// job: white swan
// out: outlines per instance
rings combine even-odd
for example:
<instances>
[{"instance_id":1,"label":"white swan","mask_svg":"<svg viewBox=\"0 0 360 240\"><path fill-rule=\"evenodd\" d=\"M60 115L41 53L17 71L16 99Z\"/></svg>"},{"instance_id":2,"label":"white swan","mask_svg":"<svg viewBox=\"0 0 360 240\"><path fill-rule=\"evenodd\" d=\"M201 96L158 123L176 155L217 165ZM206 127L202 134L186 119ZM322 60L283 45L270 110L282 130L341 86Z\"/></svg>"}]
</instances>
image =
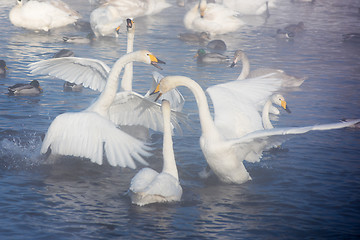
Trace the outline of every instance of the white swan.
<instances>
[{"instance_id":1,"label":"white swan","mask_svg":"<svg viewBox=\"0 0 360 240\"><path fill-rule=\"evenodd\" d=\"M121 83L121 87L123 91L117 93L115 98L109 110L110 114L110 120L116 124L124 126L140 125L158 131L162 131L162 121L161 106L152 102L152 99L148 99L141 95L132 91L132 85L133 73L132 64L126 64L124 74ZM84 87L88 87L94 90L102 92L104 88L111 68L101 61L93 59L70 57L65 58L61 58L45 60L30 64L31 73L46 74L73 83L80 84L82 83ZM134 36L134 22L128 18L127 22L128 30L128 52L132 52ZM185 121L186 115L172 111L172 125L180 131L178 121ZM174 90L171 94L178 94ZM157 59L158 62L163 63L162 61ZM118 71L118 78L121 71ZM159 68L156 64L155 66Z\"/></svg>"},{"instance_id":2,"label":"white swan","mask_svg":"<svg viewBox=\"0 0 360 240\"><path fill-rule=\"evenodd\" d=\"M244 15L256 15L269 14L269 7L275 7L275 0L254 0L248 1L250 0L221 0L224 6L225 6L238 12L239 14Z\"/></svg>"},{"instance_id":3,"label":"white swan","mask_svg":"<svg viewBox=\"0 0 360 240\"><path fill-rule=\"evenodd\" d=\"M90 17L90 21L91 27L96 36L105 36L114 34L117 36L114 31L125 19L138 17L148 15L156 14L160 12L164 9L171 6L164 0L110 0L105 3L91 12Z\"/></svg>"},{"instance_id":4,"label":"white swan","mask_svg":"<svg viewBox=\"0 0 360 240\"><path fill-rule=\"evenodd\" d=\"M49 31L51 29L65 26L69 24L73 24L81 17L80 14L73 10L66 4L59 0L49 0L45 1L31 0L17 0L17 5L12 8L9 14L10 21L15 26L37 31L41 30L45 31Z\"/></svg>"},{"instance_id":5,"label":"white swan","mask_svg":"<svg viewBox=\"0 0 360 240\"><path fill-rule=\"evenodd\" d=\"M219 4L211 3L207 4L207 0L200 0L200 2L193 7L185 14L184 19L184 24L187 29L198 32L208 32L210 35L223 34L236 31L238 29L244 24L240 19L236 17L236 12Z\"/></svg>"},{"instance_id":6,"label":"white swan","mask_svg":"<svg viewBox=\"0 0 360 240\"><path fill-rule=\"evenodd\" d=\"M262 111L262 120L264 129L270 129L274 128L270 120L269 116L270 112L270 108L274 106L272 106L273 103L277 105L282 107L283 109L289 113L291 112L286 102L284 97L280 94L275 94L271 96L265 104Z\"/></svg>"},{"instance_id":7,"label":"white swan","mask_svg":"<svg viewBox=\"0 0 360 240\"><path fill-rule=\"evenodd\" d=\"M282 86L285 87L299 87L306 79L306 77L300 78L288 75L282 70L278 69L265 68L261 68L254 70L250 72L250 63L248 58L246 54L241 50L236 50L234 56L233 61L230 67L234 67L238 61L242 61L242 70L239 76L238 76L237 80L239 80L261 76L272 73L271 77L276 77L282 79Z\"/></svg>"},{"instance_id":8,"label":"white swan","mask_svg":"<svg viewBox=\"0 0 360 240\"><path fill-rule=\"evenodd\" d=\"M116 61L110 73L104 89L96 101L84 111L80 112L62 114L55 118L48 129L41 148L41 153L46 153L50 147L52 154L70 155L72 156L89 158L94 163L102 164L104 152L110 165L117 166L135 168L136 166L132 158L144 164L146 164L141 155L148 156L147 150L149 149L144 143L128 135L121 130L110 120L112 115L110 107L116 96L116 90L118 86L118 75L125 64L131 61L137 61L155 65L157 61L156 57L146 50L142 50L124 55Z\"/></svg>"},{"instance_id":9,"label":"white swan","mask_svg":"<svg viewBox=\"0 0 360 240\"><path fill-rule=\"evenodd\" d=\"M170 117L170 105L168 101L164 100L162 102L162 108L164 125L163 146L163 168L161 174L150 168L142 168L133 178L130 185L129 192L133 204L136 204L141 206L152 203L159 202L163 202L180 201L182 194L182 188L180 184L174 155L172 138L171 134Z\"/></svg>"},{"instance_id":10,"label":"white swan","mask_svg":"<svg viewBox=\"0 0 360 240\"><path fill-rule=\"evenodd\" d=\"M252 155L257 154L258 161L263 150L279 144L279 139L286 135L299 134L314 130L321 130L336 129L350 126L360 121L360 119L345 123L338 123L318 125L305 127L283 128L275 128L267 130L262 130L254 131L234 139L228 139L224 136L222 131L217 127L216 122L222 107L227 107L238 104L235 100L223 102L220 106L213 97L213 94L210 95L213 101L215 117L215 123L212 118L205 93L197 83L189 78L181 76L167 76L161 80L159 86L156 90L164 93L178 86L184 86L190 89L194 95L199 109L199 115L202 132L200 139L200 145L204 155L210 167L220 180L227 183L235 183L240 184L252 179L243 164L243 160L247 159L249 154ZM257 118L251 118L250 121L258 121L261 125L261 119L259 115ZM256 108L249 106L248 110L258 114ZM252 112L247 113L252 117ZM229 92L230 96L233 93ZM226 118L228 116L221 116ZM256 79L251 80L256 81Z\"/></svg>"}]
</instances>

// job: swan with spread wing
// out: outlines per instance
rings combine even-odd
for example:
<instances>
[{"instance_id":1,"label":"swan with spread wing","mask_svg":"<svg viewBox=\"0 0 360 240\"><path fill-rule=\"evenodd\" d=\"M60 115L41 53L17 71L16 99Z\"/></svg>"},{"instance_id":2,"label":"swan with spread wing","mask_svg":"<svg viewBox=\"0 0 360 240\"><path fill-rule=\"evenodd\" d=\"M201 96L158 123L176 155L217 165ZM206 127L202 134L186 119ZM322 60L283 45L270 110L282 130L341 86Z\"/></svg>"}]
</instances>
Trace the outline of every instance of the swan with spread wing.
<instances>
[{"instance_id":1,"label":"swan with spread wing","mask_svg":"<svg viewBox=\"0 0 360 240\"><path fill-rule=\"evenodd\" d=\"M291 135L300 134L315 130L327 130L348 127L360 122L360 119L347 122L317 125L304 127L276 128L265 130L262 125L261 117L254 103L261 98L267 99L273 94L272 90L276 91L277 87L271 87L271 85L281 86L281 80L274 78L268 78L260 77L241 81L233 81L228 83L216 85L211 87L207 90L212 100L214 108L214 119L212 118L205 93L201 87L194 81L188 77L180 76L167 76L160 81L159 86L155 92L164 93L176 87L184 86L190 89L194 95L198 106L200 122L202 131L200 139L200 146L210 168L222 182L240 184L252 179L243 164L244 159L253 162L260 160L262 151L277 145L281 142L281 138ZM247 91L242 84L245 82L249 86L255 86L251 90L247 90L254 97L250 100L242 99L244 102L239 102L237 98L238 94L237 91L240 83L242 91ZM229 137L229 132L234 131L233 127L221 124L221 120L228 123L229 119L234 122L239 126L239 130L243 129L243 134L233 138ZM231 107L232 111L223 112L222 109ZM238 108L232 108L238 106Z\"/></svg>"}]
</instances>

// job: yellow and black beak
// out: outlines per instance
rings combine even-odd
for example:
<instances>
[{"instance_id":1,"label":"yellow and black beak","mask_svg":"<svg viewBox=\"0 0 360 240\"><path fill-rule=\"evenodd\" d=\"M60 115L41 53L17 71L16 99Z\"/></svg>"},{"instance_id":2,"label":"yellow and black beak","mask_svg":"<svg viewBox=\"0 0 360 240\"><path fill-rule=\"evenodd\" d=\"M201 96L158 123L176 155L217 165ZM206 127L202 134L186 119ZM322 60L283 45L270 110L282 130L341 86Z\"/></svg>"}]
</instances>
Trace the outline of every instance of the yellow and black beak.
<instances>
[{"instance_id":1,"label":"yellow and black beak","mask_svg":"<svg viewBox=\"0 0 360 240\"><path fill-rule=\"evenodd\" d=\"M128 18L126 21L128 22L126 24L127 28L128 29L133 27L133 25L134 21Z\"/></svg>"},{"instance_id":2,"label":"yellow and black beak","mask_svg":"<svg viewBox=\"0 0 360 240\"><path fill-rule=\"evenodd\" d=\"M282 100L281 101L281 105L283 108L287 113L291 113L291 111L287 105L286 101Z\"/></svg>"},{"instance_id":3,"label":"yellow and black beak","mask_svg":"<svg viewBox=\"0 0 360 240\"><path fill-rule=\"evenodd\" d=\"M115 30L117 34L120 34L120 27L121 29L120 24Z\"/></svg>"},{"instance_id":4,"label":"yellow and black beak","mask_svg":"<svg viewBox=\"0 0 360 240\"><path fill-rule=\"evenodd\" d=\"M165 62L155 57L154 55L150 54L149 56L151 61L151 65L152 65L161 70L163 69L159 66L157 65L160 64L166 64Z\"/></svg>"},{"instance_id":5,"label":"yellow and black beak","mask_svg":"<svg viewBox=\"0 0 360 240\"><path fill-rule=\"evenodd\" d=\"M156 102L161 96L162 94L160 91L160 83L156 86L155 90L149 95L157 94L158 94L158 95L154 101Z\"/></svg>"}]
</instances>

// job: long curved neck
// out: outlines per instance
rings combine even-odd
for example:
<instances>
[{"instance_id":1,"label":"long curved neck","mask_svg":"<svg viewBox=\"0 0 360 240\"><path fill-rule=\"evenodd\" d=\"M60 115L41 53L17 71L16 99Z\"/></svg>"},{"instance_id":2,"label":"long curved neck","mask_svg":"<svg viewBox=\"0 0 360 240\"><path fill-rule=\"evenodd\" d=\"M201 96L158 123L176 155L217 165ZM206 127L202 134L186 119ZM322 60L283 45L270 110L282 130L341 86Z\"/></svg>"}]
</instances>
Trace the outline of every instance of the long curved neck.
<instances>
[{"instance_id":1,"label":"long curved neck","mask_svg":"<svg viewBox=\"0 0 360 240\"><path fill-rule=\"evenodd\" d=\"M126 65L124 71L124 72L121 83L121 88L126 91L132 91L133 70L133 63L131 62L127 64ZM134 34L134 29L131 29L131 30L127 32L127 53L129 53L133 52Z\"/></svg>"},{"instance_id":2,"label":"long curved neck","mask_svg":"<svg viewBox=\"0 0 360 240\"><path fill-rule=\"evenodd\" d=\"M94 111L104 116L107 116L107 111L114 99L118 88L119 76L125 64L129 63L137 60L137 52L131 52L133 53L126 54L117 60L113 66L110 72L104 89L94 104L93 104L87 109L93 111Z\"/></svg>"},{"instance_id":3,"label":"long curved neck","mask_svg":"<svg viewBox=\"0 0 360 240\"><path fill-rule=\"evenodd\" d=\"M242 56L241 61L242 59L242 70L240 74L237 79L238 80L243 80L247 78L250 72L250 65L249 60L245 53L243 53Z\"/></svg>"},{"instance_id":4,"label":"long curved neck","mask_svg":"<svg viewBox=\"0 0 360 240\"><path fill-rule=\"evenodd\" d=\"M201 86L194 81L189 78L181 76L176 76L173 80L176 85L179 86L184 86L190 89L191 91L194 95L198 106L200 122L202 130L202 134L203 136L209 134L209 135L218 134L218 131L211 116L206 96Z\"/></svg>"},{"instance_id":5,"label":"long curved neck","mask_svg":"<svg viewBox=\"0 0 360 240\"><path fill-rule=\"evenodd\" d=\"M262 115L262 120L264 129L272 129L273 127L273 126L269 118L269 110L272 104L271 100L269 99L265 104L263 108Z\"/></svg>"},{"instance_id":6,"label":"long curved neck","mask_svg":"<svg viewBox=\"0 0 360 240\"><path fill-rule=\"evenodd\" d=\"M178 174L173 148L173 144L171 132L170 116L171 114L170 106L168 102L163 103L163 108L162 106L163 116L163 124L164 128L163 137L163 169L162 171L170 174L176 178L177 180L178 178Z\"/></svg>"}]
</instances>

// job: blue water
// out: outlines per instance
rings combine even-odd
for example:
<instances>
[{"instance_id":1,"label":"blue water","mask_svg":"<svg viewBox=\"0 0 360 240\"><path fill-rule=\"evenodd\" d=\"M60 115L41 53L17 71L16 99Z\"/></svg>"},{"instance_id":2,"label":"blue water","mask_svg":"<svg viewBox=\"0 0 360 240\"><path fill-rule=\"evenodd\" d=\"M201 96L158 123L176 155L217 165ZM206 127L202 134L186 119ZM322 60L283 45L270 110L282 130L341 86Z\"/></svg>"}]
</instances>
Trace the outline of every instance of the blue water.
<instances>
[{"instance_id":1,"label":"blue water","mask_svg":"<svg viewBox=\"0 0 360 240\"><path fill-rule=\"evenodd\" d=\"M184 127L184 134L174 136L174 149L184 194L180 203L154 204L143 207L134 206L124 194L127 190L131 179L138 170L123 169L106 165L100 166L87 161L65 156L52 164L46 163L39 155L42 137L52 121L59 114L70 111L80 111L88 106L99 93L85 89L79 93L62 92L63 81L43 76L32 76L26 67L30 63L50 58L58 51L65 48L72 50L76 56L100 59L110 65L126 51L125 33L118 38L104 38L89 44L67 44L62 42L62 35L77 35L86 36L86 32L69 27L46 33L35 33L13 26L8 19L8 14L15 1L11 0L2 0L0 4L0 58L6 61L10 70L6 78L0 80L0 239L9 239L186 239L356 239L360 237L360 132L356 129L345 129L310 133L292 138L283 144L280 150L265 153L261 162L255 164L245 163L253 180L241 185L224 184L214 178L202 180L197 174L207 165L199 146L200 127L195 100L188 89L179 88L187 100L183 112L189 114L191 129ZM272 10L270 18L254 17L245 18L248 24L236 32L218 37L227 43L229 49L224 53L231 56L236 49L243 49L249 56L253 69L260 67L280 68L292 75L309 77L299 91L284 94L291 109L291 115L283 112L277 126L300 126L336 122L340 119L360 117L360 45L342 42L342 34L360 31L359 1L353 0L339 1L335 0L317 1L312 4L281 0L277 8ZM177 34L186 31L181 21L187 9L178 6L172 1L173 7L155 16L136 19L135 49L147 49L166 62L162 75L183 75L195 79L204 89L209 86L235 79L240 72L240 66L232 69L225 64L199 66L193 58L199 46L182 42L177 38ZM7 87L19 82L29 82L34 79L38 79L45 93L35 97L16 97L7 95ZM134 90L144 94L150 86L152 66L135 63ZM306 30L292 41L274 39L276 29L299 21L304 21ZM153 156L147 160L154 169L161 170L162 135L154 132L149 140L154 146ZM86 0L67 2L87 19L92 8Z\"/></svg>"}]
</instances>

